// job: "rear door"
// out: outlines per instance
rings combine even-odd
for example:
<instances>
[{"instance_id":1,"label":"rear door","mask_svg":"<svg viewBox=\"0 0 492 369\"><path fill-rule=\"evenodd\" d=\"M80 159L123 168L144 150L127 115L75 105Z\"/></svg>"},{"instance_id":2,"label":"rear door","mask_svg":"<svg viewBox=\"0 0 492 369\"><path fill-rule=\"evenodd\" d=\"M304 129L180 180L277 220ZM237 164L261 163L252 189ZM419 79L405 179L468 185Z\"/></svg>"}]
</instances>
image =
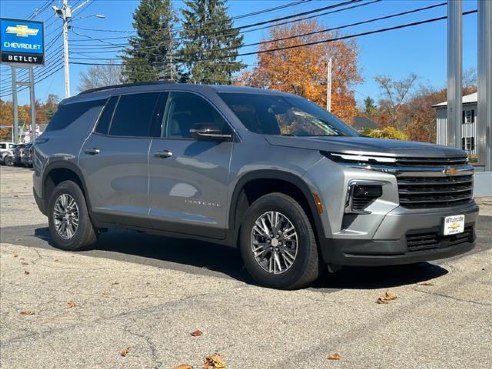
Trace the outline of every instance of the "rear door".
<instances>
[{"instance_id":1,"label":"rear door","mask_svg":"<svg viewBox=\"0 0 492 369\"><path fill-rule=\"evenodd\" d=\"M146 227L151 227L148 218L149 205L148 198L148 154L151 142L150 132L151 126L156 117L156 109L161 94L157 92L131 94L111 97L102 113L94 132L90 135L84 144L79 157L79 165L83 170L93 213L98 220L113 223Z\"/></svg>"},{"instance_id":2,"label":"rear door","mask_svg":"<svg viewBox=\"0 0 492 369\"><path fill-rule=\"evenodd\" d=\"M158 125L158 131L149 151L149 178L150 214L153 226L158 229L180 233L200 235L217 238L224 238L226 225L229 174L229 166L234 142L209 141L197 140L191 137L190 129L197 123L211 123L229 133L233 132L215 107L203 97L190 92L170 92L167 101L162 107L162 120Z\"/></svg>"}]
</instances>

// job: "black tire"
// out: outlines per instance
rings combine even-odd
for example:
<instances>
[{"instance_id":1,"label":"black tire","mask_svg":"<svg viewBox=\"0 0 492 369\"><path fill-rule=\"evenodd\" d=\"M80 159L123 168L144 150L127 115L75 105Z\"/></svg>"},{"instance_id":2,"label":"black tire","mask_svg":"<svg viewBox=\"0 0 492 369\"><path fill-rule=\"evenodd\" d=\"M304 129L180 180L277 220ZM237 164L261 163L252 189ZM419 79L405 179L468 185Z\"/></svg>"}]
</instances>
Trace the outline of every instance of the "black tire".
<instances>
[{"instance_id":1,"label":"black tire","mask_svg":"<svg viewBox=\"0 0 492 369\"><path fill-rule=\"evenodd\" d=\"M6 166L13 166L13 160L11 156L7 156L4 158L4 162Z\"/></svg>"},{"instance_id":2,"label":"black tire","mask_svg":"<svg viewBox=\"0 0 492 369\"><path fill-rule=\"evenodd\" d=\"M318 256L318 248L311 224L302 207L293 198L281 193L271 193L261 197L252 204L246 212L240 231L240 248L243 261L247 270L256 282L263 286L279 289L297 289L307 286L319 276L322 265ZM274 237L261 237L265 233L265 229L255 228L255 223L263 219L271 226L266 229L273 229L278 235ZM260 246L262 253L256 256L252 248ZM288 236L287 232L293 225L295 236ZM269 216L273 218L278 214L279 218L272 223L268 222ZM294 255L293 262L286 259L285 251L289 251L289 259ZM276 249L277 256L273 256ZM294 253L294 244L297 245ZM287 261L292 264L287 266ZM273 270L271 259L273 259ZM294 238L298 242L293 242Z\"/></svg>"},{"instance_id":3,"label":"black tire","mask_svg":"<svg viewBox=\"0 0 492 369\"><path fill-rule=\"evenodd\" d=\"M48 217L50 234L55 246L61 249L69 251L76 251L89 249L94 245L97 240L96 233L89 215L84 195L78 185L72 181L64 181L56 186L50 198L48 206ZM65 200L65 204L75 203L75 207L63 206L63 200ZM78 218L78 225L75 227L73 219ZM65 222L65 228L61 223ZM60 213L65 214L60 217ZM66 225L70 222L70 226Z\"/></svg>"}]
</instances>

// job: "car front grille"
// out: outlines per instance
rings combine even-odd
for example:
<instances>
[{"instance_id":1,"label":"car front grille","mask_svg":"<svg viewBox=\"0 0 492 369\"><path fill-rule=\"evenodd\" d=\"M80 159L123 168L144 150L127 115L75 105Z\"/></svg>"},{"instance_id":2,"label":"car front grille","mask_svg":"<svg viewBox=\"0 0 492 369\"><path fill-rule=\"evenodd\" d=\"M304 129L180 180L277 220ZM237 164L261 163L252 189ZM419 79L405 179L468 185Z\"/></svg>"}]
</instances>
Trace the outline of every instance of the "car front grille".
<instances>
[{"instance_id":1,"label":"car front grille","mask_svg":"<svg viewBox=\"0 0 492 369\"><path fill-rule=\"evenodd\" d=\"M472 200L473 186L473 175L462 175L460 176L432 177L407 176L401 177L397 177L399 197L401 206L412 209L449 207L468 203Z\"/></svg>"},{"instance_id":2,"label":"car front grille","mask_svg":"<svg viewBox=\"0 0 492 369\"><path fill-rule=\"evenodd\" d=\"M463 233L447 236L443 236L436 232L426 232L407 235L406 239L408 250L411 252L444 248L450 247L469 242L473 242L474 236L472 226L466 226Z\"/></svg>"}]
</instances>

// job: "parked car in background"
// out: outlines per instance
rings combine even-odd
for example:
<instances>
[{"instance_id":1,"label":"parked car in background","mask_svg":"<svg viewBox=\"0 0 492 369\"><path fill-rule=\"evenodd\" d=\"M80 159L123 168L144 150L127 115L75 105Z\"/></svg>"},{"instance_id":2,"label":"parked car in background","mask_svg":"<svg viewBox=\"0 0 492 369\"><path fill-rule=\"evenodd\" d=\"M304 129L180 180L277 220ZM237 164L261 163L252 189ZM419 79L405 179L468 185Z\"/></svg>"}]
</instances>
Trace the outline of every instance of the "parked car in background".
<instances>
[{"instance_id":1,"label":"parked car in background","mask_svg":"<svg viewBox=\"0 0 492 369\"><path fill-rule=\"evenodd\" d=\"M28 144L16 144L13 149L13 165L17 165L18 166L22 165L22 156Z\"/></svg>"},{"instance_id":2,"label":"parked car in background","mask_svg":"<svg viewBox=\"0 0 492 369\"><path fill-rule=\"evenodd\" d=\"M12 151L13 150L0 150L0 165L6 165L6 163L5 159L8 157L10 157L11 158L13 154Z\"/></svg>"},{"instance_id":3,"label":"parked car in background","mask_svg":"<svg viewBox=\"0 0 492 369\"><path fill-rule=\"evenodd\" d=\"M21 163L26 167L30 168L33 166L32 155L32 143L28 143L30 144L27 144L23 151L21 159Z\"/></svg>"},{"instance_id":4,"label":"parked car in background","mask_svg":"<svg viewBox=\"0 0 492 369\"><path fill-rule=\"evenodd\" d=\"M13 148L15 144L12 142L0 142L0 151L2 151L9 150Z\"/></svg>"},{"instance_id":5,"label":"parked car in background","mask_svg":"<svg viewBox=\"0 0 492 369\"><path fill-rule=\"evenodd\" d=\"M0 142L0 163L1 165L5 165L5 158L10 155L11 157L12 155L12 148L13 148L15 144L12 142Z\"/></svg>"}]
</instances>

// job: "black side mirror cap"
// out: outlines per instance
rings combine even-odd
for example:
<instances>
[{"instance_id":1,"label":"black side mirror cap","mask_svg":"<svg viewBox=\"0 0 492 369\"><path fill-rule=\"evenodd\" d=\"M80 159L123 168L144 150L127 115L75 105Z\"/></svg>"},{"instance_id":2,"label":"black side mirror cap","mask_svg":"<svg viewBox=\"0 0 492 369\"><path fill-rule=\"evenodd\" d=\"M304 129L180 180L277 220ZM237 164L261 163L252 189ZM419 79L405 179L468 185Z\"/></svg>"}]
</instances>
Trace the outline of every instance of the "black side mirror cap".
<instances>
[{"instance_id":1,"label":"black side mirror cap","mask_svg":"<svg viewBox=\"0 0 492 369\"><path fill-rule=\"evenodd\" d=\"M198 140L203 140L226 141L232 139L232 134L228 133L224 133L218 126L212 123L196 123L190 130L192 137Z\"/></svg>"}]
</instances>

